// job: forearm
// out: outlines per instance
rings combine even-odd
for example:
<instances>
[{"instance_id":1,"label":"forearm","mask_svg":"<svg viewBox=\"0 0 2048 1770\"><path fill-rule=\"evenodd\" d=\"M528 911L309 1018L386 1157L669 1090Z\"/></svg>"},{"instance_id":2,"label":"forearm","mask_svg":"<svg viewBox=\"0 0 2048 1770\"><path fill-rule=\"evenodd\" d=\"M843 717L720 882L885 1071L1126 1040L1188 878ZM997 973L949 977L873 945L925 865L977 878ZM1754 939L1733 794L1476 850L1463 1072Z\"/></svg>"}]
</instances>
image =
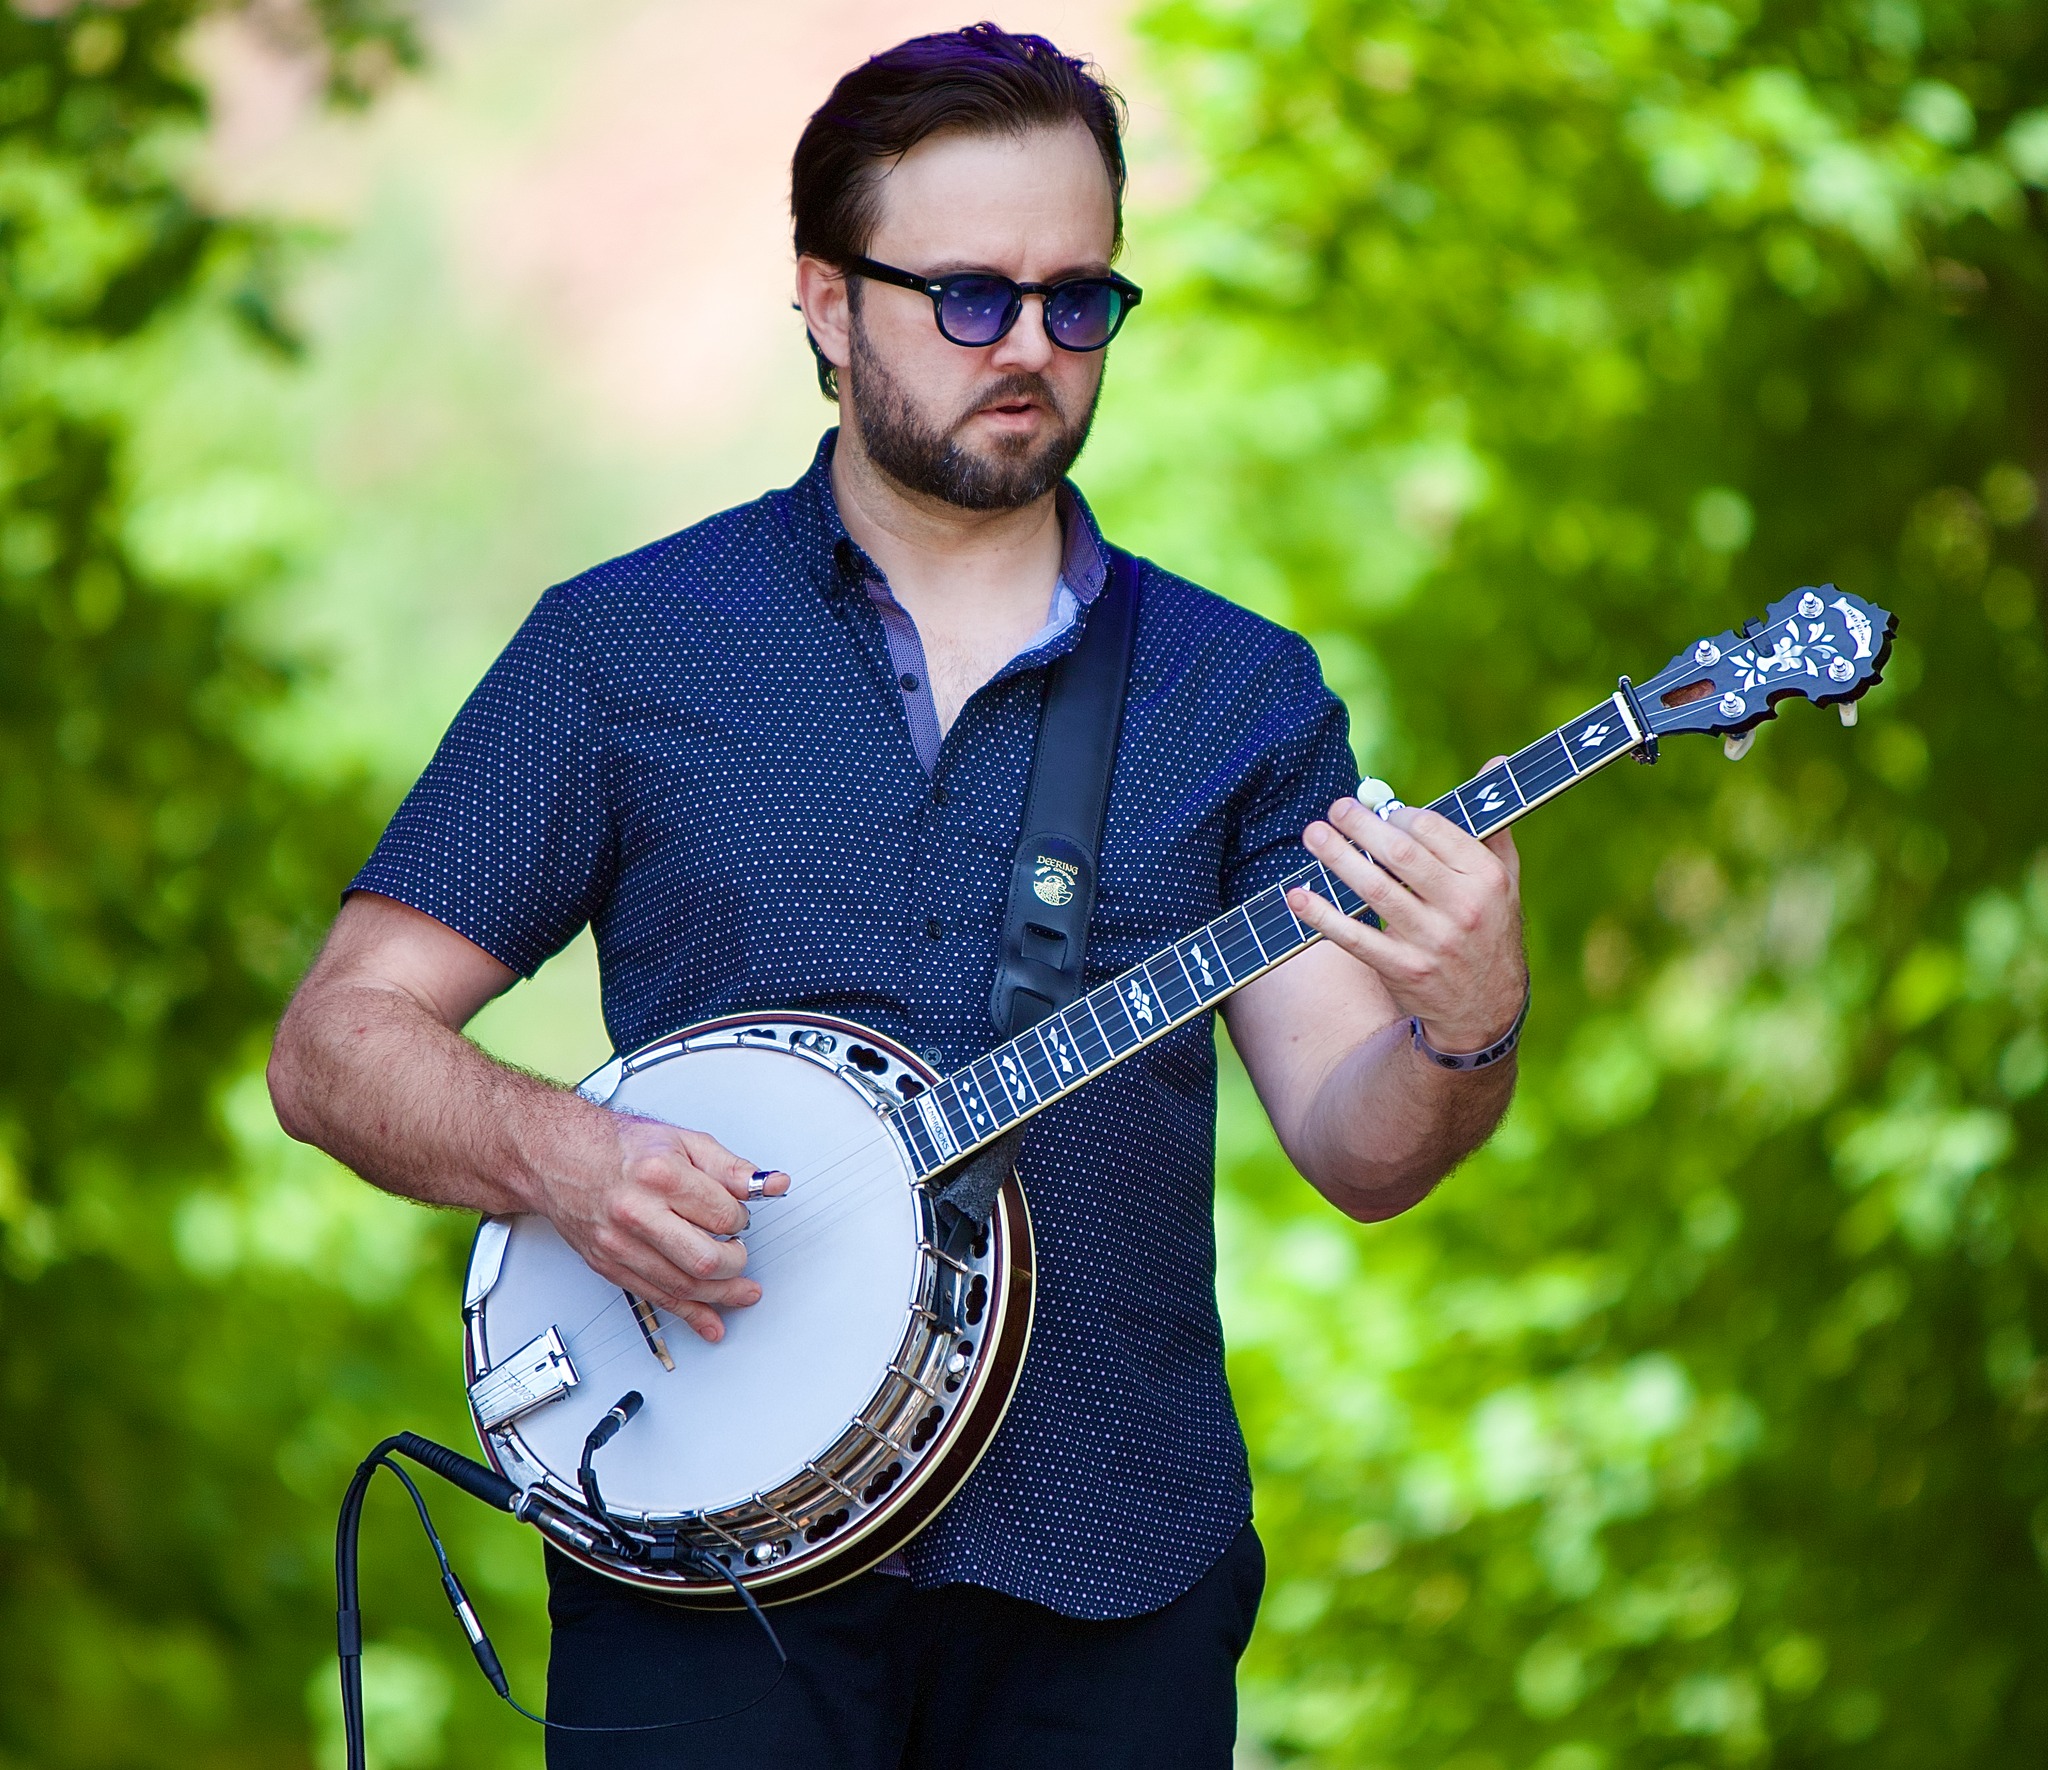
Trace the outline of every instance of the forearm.
<instances>
[{"instance_id":1,"label":"forearm","mask_svg":"<svg viewBox=\"0 0 2048 1770\"><path fill-rule=\"evenodd\" d=\"M346 979L302 990L279 1029L269 1069L270 1088L281 1125L296 1139L316 1145L384 1190L429 1203L491 1213L535 1210L551 1173L558 1173L608 1132L602 1110L550 1083L496 1061L402 990Z\"/></svg>"},{"instance_id":2,"label":"forearm","mask_svg":"<svg viewBox=\"0 0 2048 1770\"><path fill-rule=\"evenodd\" d=\"M1300 1172L1337 1208L1360 1221L1383 1221L1413 1206L1490 1135L1509 1105L1515 1082L1515 1060L1511 1057L1479 1071L1444 1071L1413 1050L1408 1020L1401 1018L1350 1050L1329 1071L1287 1137L1288 1151Z\"/></svg>"},{"instance_id":3,"label":"forearm","mask_svg":"<svg viewBox=\"0 0 2048 1770\"><path fill-rule=\"evenodd\" d=\"M325 1149L375 1185L421 1201L489 1214L542 1214L595 1272L682 1317L706 1341L723 1337L721 1311L757 1302L761 1286L743 1276L748 1201L783 1194L789 1176L765 1173L700 1131L607 1111L572 1092L497 1062L461 1035L477 1011L517 980L513 970L455 931L398 901L362 892L349 897L319 959L293 999L274 1044L268 1079L280 1122L292 1136Z\"/></svg>"}]
</instances>

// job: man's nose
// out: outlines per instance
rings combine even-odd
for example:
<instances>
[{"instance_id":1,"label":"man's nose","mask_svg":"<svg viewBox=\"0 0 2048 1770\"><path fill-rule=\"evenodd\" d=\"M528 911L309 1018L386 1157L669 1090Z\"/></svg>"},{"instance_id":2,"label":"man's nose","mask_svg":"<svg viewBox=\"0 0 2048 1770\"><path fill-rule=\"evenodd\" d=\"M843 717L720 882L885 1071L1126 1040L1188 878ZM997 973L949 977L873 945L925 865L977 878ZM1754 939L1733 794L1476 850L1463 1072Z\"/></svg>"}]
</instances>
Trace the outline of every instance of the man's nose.
<instances>
[{"instance_id":1,"label":"man's nose","mask_svg":"<svg viewBox=\"0 0 2048 1770\"><path fill-rule=\"evenodd\" d=\"M1009 332L992 347L991 366L1011 369L1042 370L1049 364L1056 349L1044 327L1045 297L1036 293L1022 296L1021 312Z\"/></svg>"}]
</instances>

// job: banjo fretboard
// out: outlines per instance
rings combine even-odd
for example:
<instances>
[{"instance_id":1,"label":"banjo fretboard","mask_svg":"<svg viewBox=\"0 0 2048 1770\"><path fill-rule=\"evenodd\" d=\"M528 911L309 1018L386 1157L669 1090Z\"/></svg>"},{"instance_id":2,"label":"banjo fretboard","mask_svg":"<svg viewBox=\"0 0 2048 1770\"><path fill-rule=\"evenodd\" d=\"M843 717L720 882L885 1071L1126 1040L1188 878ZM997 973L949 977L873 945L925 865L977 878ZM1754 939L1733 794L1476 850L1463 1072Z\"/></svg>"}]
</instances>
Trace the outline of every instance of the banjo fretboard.
<instances>
[{"instance_id":1,"label":"banjo fretboard","mask_svg":"<svg viewBox=\"0 0 2048 1770\"><path fill-rule=\"evenodd\" d=\"M1306 887L1355 917L1367 907L1354 891L1314 862L1082 997L892 1110L891 1116L921 1178L953 1164L1184 1022L1215 1007L1231 993L1322 938L1293 915L1285 900L1289 889ZM1647 735L1620 692L1434 802L1430 807L1476 837L1483 838L1643 743Z\"/></svg>"}]
</instances>

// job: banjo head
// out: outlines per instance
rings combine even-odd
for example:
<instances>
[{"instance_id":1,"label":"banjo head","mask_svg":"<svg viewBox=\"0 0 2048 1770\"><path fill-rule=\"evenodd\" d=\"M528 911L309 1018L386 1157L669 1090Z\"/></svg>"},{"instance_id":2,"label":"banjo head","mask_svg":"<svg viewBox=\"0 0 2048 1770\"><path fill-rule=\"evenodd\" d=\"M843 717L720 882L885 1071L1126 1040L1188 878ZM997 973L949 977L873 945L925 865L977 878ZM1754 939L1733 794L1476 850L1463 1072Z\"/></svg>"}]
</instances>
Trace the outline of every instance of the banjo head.
<instances>
[{"instance_id":1,"label":"banjo head","mask_svg":"<svg viewBox=\"0 0 2048 1770\"><path fill-rule=\"evenodd\" d=\"M486 1219L472 1254L464 1308L471 1411L487 1456L527 1493L526 1515L566 1552L599 1571L689 1602L736 1603L729 1585L662 1560L662 1541L715 1556L765 1602L794 1598L850 1577L900 1547L954 1492L987 1446L1014 1387L1030 1320L1029 1222L1013 1175L985 1232L948 1242L885 1111L937 1079L913 1054L853 1024L817 1016L734 1017L685 1030L603 1068L581 1090L612 1109L705 1132L745 1159L792 1175L789 1194L752 1205L746 1272L763 1286L757 1305L723 1312L725 1335L716 1345L593 1272L543 1217ZM645 1398L639 1412L593 1459L606 1508L644 1551L631 1560L608 1550L576 1478L586 1435L629 1390Z\"/></svg>"}]
</instances>

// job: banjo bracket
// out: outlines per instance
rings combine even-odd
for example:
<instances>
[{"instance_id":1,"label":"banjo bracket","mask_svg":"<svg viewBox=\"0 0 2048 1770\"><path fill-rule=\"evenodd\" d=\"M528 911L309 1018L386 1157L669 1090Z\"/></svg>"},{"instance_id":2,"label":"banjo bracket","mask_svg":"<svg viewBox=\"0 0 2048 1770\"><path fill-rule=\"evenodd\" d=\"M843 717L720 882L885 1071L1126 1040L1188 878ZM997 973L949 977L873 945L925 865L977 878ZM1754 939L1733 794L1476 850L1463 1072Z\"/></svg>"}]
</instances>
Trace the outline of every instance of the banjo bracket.
<instances>
[{"instance_id":1,"label":"banjo bracket","mask_svg":"<svg viewBox=\"0 0 2048 1770\"><path fill-rule=\"evenodd\" d=\"M885 1076L892 1064L880 1053L856 1041L849 1041L844 1056L839 1054L840 1039L833 1034L820 1028L807 1028L790 1033L789 1042L792 1051L828 1069L879 1114L886 1114L896 1106L897 1100L877 1077Z\"/></svg>"}]
</instances>

